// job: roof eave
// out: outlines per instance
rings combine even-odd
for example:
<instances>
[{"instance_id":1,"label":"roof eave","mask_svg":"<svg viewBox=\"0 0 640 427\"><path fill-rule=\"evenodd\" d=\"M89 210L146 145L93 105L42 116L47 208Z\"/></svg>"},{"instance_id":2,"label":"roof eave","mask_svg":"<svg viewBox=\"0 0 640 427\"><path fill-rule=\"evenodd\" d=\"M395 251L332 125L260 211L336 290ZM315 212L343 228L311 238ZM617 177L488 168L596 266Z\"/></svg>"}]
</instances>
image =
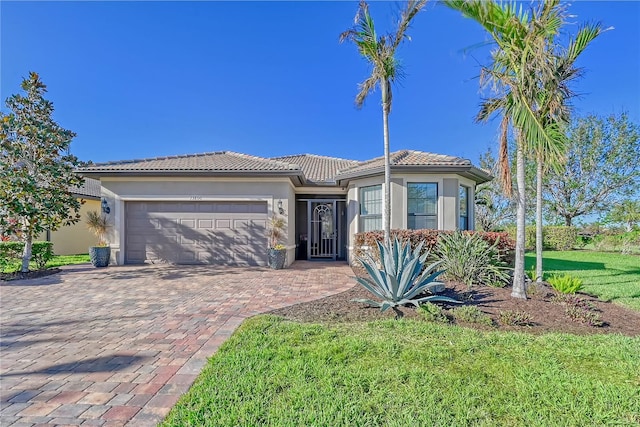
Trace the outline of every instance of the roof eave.
<instances>
[{"instance_id":1,"label":"roof eave","mask_svg":"<svg viewBox=\"0 0 640 427\"><path fill-rule=\"evenodd\" d=\"M83 176L90 178L99 179L105 177L153 177L172 176L195 177L286 177L291 179L295 186L302 186L306 184L306 180L302 172L297 170L285 171L223 171L189 170L85 170L79 169L76 172Z\"/></svg>"},{"instance_id":2,"label":"roof eave","mask_svg":"<svg viewBox=\"0 0 640 427\"><path fill-rule=\"evenodd\" d=\"M391 172L414 172L418 171L432 173L455 173L473 180L478 184L492 180L492 176L481 170L471 165L391 165ZM348 184L350 180L370 177L384 174L384 166L380 166L363 171L339 174L336 178L336 182L341 186Z\"/></svg>"}]
</instances>

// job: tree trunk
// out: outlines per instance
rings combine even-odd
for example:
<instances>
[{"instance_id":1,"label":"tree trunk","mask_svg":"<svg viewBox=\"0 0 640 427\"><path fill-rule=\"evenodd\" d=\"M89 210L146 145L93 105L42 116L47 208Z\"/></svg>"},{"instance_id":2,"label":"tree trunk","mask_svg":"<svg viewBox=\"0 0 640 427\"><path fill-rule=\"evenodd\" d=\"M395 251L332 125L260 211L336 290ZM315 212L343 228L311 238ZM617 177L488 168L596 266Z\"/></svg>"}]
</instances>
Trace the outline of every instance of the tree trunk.
<instances>
[{"instance_id":1,"label":"tree trunk","mask_svg":"<svg viewBox=\"0 0 640 427\"><path fill-rule=\"evenodd\" d=\"M517 200L517 228L516 239L515 262L512 291L511 296L515 298L527 299L524 275L525 234L525 219L526 195L524 150L523 143L518 136L516 153L517 181L517 190L516 194Z\"/></svg>"},{"instance_id":2,"label":"tree trunk","mask_svg":"<svg viewBox=\"0 0 640 427\"><path fill-rule=\"evenodd\" d=\"M28 233L25 242L23 253L22 261L21 272L26 273L29 271L29 265L32 255L32 237L30 233Z\"/></svg>"},{"instance_id":3,"label":"tree trunk","mask_svg":"<svg viewBox=\"0 0 640 427\"><path fill-rule=\"evenodd\" d=\"M536 186L536 273L535 282L542 282L543 274L543 229L542 206L542 186L543 164L541 156L538 156L537 163Z\"/></svg>"},{"instance_id":4,"label":"tree trunk","mask_svg":"<svg viewBox=\"0 0 640 427\"><path fill-rule=\"evenodd\" d=\"M384 204L382 217L383 221L384 238L387 243L390 239L390 216L391 212L390 191L390 159L389 136L389 129L388 120L390 109L389 103L387 102L388 98L389 82L382 81L383 105L383 120L384 142L384 187L383 191L384 195Z\"/></svg>"},{"instance_id":5,"label":"tree trunk","mask_svg":"<svg viewBox=\"0 0 640 427\"><path fill-rule=\"evenodd\" d=\"M568 216L565 216L565 226L569 227L572 226L572 217Z\"/></svg>"}]
</instances>

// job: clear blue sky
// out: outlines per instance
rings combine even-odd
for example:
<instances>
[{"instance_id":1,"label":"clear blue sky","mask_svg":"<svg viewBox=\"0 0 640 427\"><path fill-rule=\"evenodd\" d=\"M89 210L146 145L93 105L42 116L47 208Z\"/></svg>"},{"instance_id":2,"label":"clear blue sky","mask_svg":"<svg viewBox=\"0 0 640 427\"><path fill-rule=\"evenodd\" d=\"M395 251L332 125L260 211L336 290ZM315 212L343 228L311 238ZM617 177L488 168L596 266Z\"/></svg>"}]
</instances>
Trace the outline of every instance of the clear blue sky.
<instances>
[{"instance_id":1,"label":"clear blue sky","mask_svg":"<svg viewBox=\"0 0 640 427\"><path fill-rule=\"evenodd\" d=\"M338 43L338 33L351 26L357 2L15 2L1 1L0 5L1 41L0 99L4 100L19 89L20 80L32 70L38 72L49 89L48 98L54 102L56 121L77 133L71 150L83 160L103 161L224 150L232 150L266 157L306 152L355 159L373 158L382 154L382 127L379 91L373 94L361 111L353 106L358 83L368 76L368 67L352 45ZM473 121L480 99L477 77L480 65L489 61L488 49L478 49L464 54L463 50L487 39L478 25L434 1L415 20L410 32L413 41L405 43L399 53L408 76L396 90L390 122L391 150L407 148L461 156L476 161L482 152L495 145L498 122L478 126ZM616 28L599 37L583 55L578 64L586 69L585 77L573 88L583 95L574 101L576 114L607 114L628 111L632 120L640 123L640 3L634 1L614 2L575 2L571 6L575 24L565 28L568 33L576 33L579 22L598 21ZM401 3L372 2L371 9L380 32L391 29Z\"/></svg>"}]
</instances>

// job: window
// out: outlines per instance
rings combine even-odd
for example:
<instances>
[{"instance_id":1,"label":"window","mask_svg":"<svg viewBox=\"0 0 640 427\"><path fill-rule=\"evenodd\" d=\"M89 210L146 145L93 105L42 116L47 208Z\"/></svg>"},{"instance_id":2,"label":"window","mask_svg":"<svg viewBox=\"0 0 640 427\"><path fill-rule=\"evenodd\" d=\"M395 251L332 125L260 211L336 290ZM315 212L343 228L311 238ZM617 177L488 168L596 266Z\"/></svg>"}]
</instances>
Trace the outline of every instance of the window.
<instances>
[{"instance_id":1,"label":"window","mask_svg":"<svg viewBox=\"0 0 640 427\"><path fill-rule=\"evenodd\" d=\"M407 207L407 229L438 229L437 209L438 195L438 183L407 183L407 196L408 200Z\"/></svg>"},{"instance_id":2,"label":"window","mask_svg":"<svg viewBox=\"0 0 640 427\"><path fill-rule=\"evenodd\" d=\"M365 231L382 230L382 185L373 185L375 186L361 187L360 190L360 231L365 232Z\"/></svg>"},{"instance_id":3,"label":"window","mask_svg":"<svg viewBox=\"0 0 640 427\"><path fill-rule=\"evenodd\" d=\"M469 230L469 188L464 186L459 186L459 230Z\"/></svg>"}]
</instances>

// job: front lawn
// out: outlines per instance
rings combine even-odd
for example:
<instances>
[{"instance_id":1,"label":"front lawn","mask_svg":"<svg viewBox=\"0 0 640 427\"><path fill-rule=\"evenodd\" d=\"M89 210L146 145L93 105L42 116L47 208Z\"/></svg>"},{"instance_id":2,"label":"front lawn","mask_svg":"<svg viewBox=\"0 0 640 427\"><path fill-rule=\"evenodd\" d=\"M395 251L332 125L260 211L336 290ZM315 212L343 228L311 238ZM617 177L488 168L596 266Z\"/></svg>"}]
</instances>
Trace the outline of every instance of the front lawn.
<instances>
[{"instance_id":1,"label":"front lawn","mask_svg":"<svg viewBox=\"0 0 640 427\"><path fill-rule=\"evenodd\" d=\"M637 425L640 421L640 339L614 335L588 335L551 334L539 336L509 332L487 332L411 320L340 324L331 326L301 324L270 316L262 316L247 320L210 361L192 388L171 411L163 426L316 426L497 425L528 426Z\"/></svg>"},{"instance_id":2,"label":"front lawn","mask_svg":"<svg viewBox=\"0 0 640 427\"><path fill-rule=\"evenodd\" d=\"M617 253L582 251L544 251L544 264L545 278L554 273L569 274L583 280L584 286L583 292L591 294L607 301L613 301L634 309L640 311L640 256L634 255L625 255ZM527 271L535 266L535 253L526 253L526 265Z\"/></svg>"},{"instance_id":3,"label":"front lawn","mask_svg":"<svg viewBox=\"0 0 640 427\"><path fill-rule=\"evenodd\" d=\"M50 260L46 263L46 268L53 268L68 265L80 264L89 263L90 259L88 254L78 254L76 255L56 255ZM0 272L1 273L12 273L20 270L21 261L16 261L15 263L9 264L4 267ZM35 263L30 263L30 270L37 270Z\"/></svg>"}]
</instances>

